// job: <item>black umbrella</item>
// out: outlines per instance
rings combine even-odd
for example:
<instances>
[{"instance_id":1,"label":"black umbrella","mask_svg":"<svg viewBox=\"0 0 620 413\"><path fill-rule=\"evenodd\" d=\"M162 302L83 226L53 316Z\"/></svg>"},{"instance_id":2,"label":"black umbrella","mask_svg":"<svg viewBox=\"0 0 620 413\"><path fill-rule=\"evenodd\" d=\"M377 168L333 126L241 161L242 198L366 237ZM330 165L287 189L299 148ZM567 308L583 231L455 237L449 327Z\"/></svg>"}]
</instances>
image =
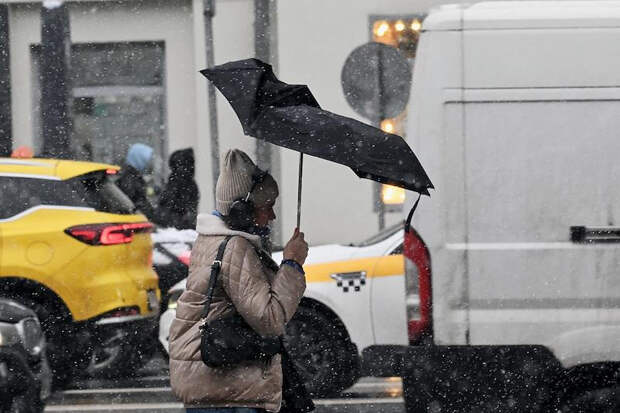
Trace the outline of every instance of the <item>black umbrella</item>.
<instances>
[{"instance_id":1,"label":"black umbrella","mask_svg":"<svg viewBox=\"0 0 620 413\"><path fill-rule=\"evenodd\" d=\"M299 226L301 193L301 180L303 164L303 153L348 166L360 177L412 190L429 196L428 188L434 187L412 150L400 136L388 133L353 119L332 113L321 108L307 86L286 84L275 77L271 66L257 59L247 59L228 63L201 71L220 91L228 100L239 118L245 134L284 147L300 152L300 166L297 225Z\"/></svg>"}]
</instances>

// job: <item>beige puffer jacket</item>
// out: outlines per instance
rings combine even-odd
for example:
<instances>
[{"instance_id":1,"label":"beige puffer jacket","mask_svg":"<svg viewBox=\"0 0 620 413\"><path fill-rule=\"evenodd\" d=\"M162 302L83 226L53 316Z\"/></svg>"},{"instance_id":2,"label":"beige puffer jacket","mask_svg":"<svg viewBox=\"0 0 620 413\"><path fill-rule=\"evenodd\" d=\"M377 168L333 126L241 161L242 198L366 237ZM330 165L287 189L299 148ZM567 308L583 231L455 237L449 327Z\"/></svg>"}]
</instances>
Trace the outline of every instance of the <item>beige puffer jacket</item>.
<instances>
[{"instance_id":1,"label":"beige puffer jacket","mask_svg":"<svg viewBox=\"0 0 620 413\"><path fill-rule=\"evenodd\" d=\"M199 235L192 250L189 276L186 289L178 300L176 316L171 326L169 342L170 350L170 379L173 392L183 401L186 407L243 407L262 408L276 413L280 408L282 395L282 373L280 356L276 355L269 362L259 361L245 362L232 368L210 368L202 363L200 353L200 319L206 295L212 264L220 244L227 235L235 235L228 243L222 261L222 267L215 289L208 320L238 312L256 332L264 336L277 336L283 334L285 325L293 316L305 290L305 276L291 266L283 265L276 273L261 263L254 247L260 248L260 237L228 229L221 219L213 215L199 215L197 228Z\"/></svg>"}]
</instances>

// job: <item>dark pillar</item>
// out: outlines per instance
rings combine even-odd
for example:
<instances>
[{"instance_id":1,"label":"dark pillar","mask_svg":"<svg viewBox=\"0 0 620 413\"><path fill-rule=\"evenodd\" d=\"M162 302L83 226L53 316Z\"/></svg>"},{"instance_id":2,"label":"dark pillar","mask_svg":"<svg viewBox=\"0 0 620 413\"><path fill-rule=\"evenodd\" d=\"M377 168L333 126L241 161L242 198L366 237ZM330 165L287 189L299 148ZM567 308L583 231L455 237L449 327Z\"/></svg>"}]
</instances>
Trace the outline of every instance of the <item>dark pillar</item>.
<instances>
[{"instance_id":1,"label":"dark pillar","mask_svg":"<svg viewBox=\"0 0 620 413\"><path fill-rule=\"evenodd\" d=\"M40 56L41 80L41 125L43 144L42 154L47 157L62 158L71 158L70 140L72 127L71 116L71 104L72 92L70 70L70 51L71 47L69 17L68 6L60 1L44 1L41 10L41 52Z\"/></svg>"},{"instance_id":2,"label":"dark pillar","mask_svg":"<svg viewBox=\"0 0 620 413\"><path fill-rule=\"evenodd\" d=\"M9 25L8 16L8 5L2 4L0 7L0 156L10 156L12 149L12 124L11 101L10 63Z\"/></svg>"}]
</instances>

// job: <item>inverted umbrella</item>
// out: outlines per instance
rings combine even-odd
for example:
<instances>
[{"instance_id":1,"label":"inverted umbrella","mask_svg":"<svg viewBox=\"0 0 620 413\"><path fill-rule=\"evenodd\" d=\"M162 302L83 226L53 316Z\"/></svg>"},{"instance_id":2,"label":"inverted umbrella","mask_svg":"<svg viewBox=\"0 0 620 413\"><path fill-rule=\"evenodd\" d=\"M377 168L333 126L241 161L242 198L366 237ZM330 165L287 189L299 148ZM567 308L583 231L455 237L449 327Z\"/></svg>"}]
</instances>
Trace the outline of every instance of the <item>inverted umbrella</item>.
<instances>
[{"instance_id":1,"label":"inverted umbrella","mask_svg":"<svg viewBox=\"0 0 620 413\"><path fill-rule=\"evenodd\" d=\"M434 187L414 153L401 137L352 119L322 109L306 85L289 85L277 79L270 65L255 58L231 62L203 70L202 74L210 80L227 99L239 118L245 134L290 149L300 152L300 172L299 177L297 227L300 221L301 182L303 163L303 153L348 166L360 177L412 190L425 195L429 195L428 189Z\"/></svg>"}]
</instances>

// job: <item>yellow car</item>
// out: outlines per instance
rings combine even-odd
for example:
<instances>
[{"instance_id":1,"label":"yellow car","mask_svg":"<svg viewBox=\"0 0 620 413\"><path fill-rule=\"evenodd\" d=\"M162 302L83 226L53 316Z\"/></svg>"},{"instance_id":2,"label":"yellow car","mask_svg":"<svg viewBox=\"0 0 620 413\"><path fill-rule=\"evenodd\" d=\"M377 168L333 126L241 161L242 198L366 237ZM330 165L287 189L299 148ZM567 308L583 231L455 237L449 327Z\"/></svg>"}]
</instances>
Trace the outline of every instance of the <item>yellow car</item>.
<instances>
[{"instance_id":1,"label":"yellow car","mask_svg":"<svg viewBox=\"0 0 620 413\"><path fill-rule=\"evenodd\" d=\"M40 319L47 339L50 362L57 384L69 381L77 372L86 370L117 373L136 368L149 350L152 334L157 325L160 296L157 277L151 266L152 248L150 234L152 226L143 215L137 214L132 203L113 183L110 176L117 173L119 167L103 164L62 160L0 158L0 295L17 300L34 309Z\"/></svg>"}]
</instances>

